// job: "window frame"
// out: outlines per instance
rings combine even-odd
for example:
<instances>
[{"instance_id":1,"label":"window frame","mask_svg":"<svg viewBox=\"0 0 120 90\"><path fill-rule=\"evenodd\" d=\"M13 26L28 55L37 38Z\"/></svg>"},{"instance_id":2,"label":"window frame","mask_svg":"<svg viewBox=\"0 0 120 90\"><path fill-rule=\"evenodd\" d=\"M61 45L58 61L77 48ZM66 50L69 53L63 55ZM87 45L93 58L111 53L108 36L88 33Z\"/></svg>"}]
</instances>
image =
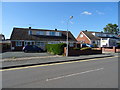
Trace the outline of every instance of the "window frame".
<instances>
[{"instance_id":1,"label":"window frame","mask_svg":"<svg viewBox=\"0 0 120 90\"><path fill-rule=\"evenodd\" d=\"M16 46L22 46L22 41L16 41Z\"/></svg>"}]
</instances>

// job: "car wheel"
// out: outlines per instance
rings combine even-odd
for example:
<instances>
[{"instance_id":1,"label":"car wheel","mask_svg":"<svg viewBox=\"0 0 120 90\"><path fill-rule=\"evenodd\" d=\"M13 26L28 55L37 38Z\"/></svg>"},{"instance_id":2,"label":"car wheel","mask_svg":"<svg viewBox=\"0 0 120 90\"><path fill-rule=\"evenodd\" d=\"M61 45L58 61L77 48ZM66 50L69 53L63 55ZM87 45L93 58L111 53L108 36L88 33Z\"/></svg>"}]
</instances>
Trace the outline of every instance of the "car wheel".
<instances>
[{"instance_id":1,"label":"car wheel","mask_svg":"<svg viewBox=\"0 0 120 90\"><path fill-rule=\"evenodd\" d=\"M41 52L41 50L37 51L40 52Z\"/></svg>"},{"instance_id":2,"label":"car wheel","mask_svg":"<svg viewBox=\"0 0 120 90\"><path fill-rule=\"evenodd\" d=\"M24 52L27 53L29 51L25 50Z\"/></svg>"}]
</instances>

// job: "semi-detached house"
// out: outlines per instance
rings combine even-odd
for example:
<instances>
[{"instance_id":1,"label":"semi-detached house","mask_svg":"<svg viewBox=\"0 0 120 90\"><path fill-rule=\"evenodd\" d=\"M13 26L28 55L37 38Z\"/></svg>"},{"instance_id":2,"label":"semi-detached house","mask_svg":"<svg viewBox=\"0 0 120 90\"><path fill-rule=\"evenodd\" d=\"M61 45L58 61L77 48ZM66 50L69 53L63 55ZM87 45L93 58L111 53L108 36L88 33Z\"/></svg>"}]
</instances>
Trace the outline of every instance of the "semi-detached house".
<instances>
[{"instance_id":1,"label":"semi-detached house","mask_svg":"<svg viewBox=\"0 0 120 90\"><path fill-rule=\"evenodd\" d=\"M67 31L63 31L55 29L55 30L38 29L33 29L30 27L28 28L13 28L13 30L10 38L11 42L11 49L14 50L22 50L23 47L27 45L36 45L42 48L43 49L45 49L45 45L48 44L53 44L62 43L66 43ZM77 41L70 31L68 31L69 46L72 47L74 47L74 43Z\"/></svg>"},{"instance_id":2,"label":"semi-detached house","mask_svg":"<svg viewBox=\"0 0 120 90\"><path fill-rule=\"evenodd\" d=\"M95 44L99 47L111 47L116 46L116 44L120 41L120 37L119 39L118 35L110 33L96 32L90 31L84 30L86 31L81 31L77 38L77 41L81 43L86 43L94 45Z\"/></svg>"}]
</instances>

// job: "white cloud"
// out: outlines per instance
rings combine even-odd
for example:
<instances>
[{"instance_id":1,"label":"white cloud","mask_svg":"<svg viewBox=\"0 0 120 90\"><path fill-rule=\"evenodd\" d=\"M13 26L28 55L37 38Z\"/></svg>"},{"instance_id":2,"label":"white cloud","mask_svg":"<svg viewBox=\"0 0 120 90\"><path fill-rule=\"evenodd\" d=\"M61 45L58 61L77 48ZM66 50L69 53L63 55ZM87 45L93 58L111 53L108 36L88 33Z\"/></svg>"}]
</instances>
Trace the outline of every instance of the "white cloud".
<instances>
[{"instance_id":1,"label":"white cloud","mask_svg":"<svg viewBox=\"0 0 120 90\"><path fill-rule=\"evenodd\" d=\"M87 11L85 11L80 14L88 15L92 15L92 13Z\"/></svg>"},{"instance_id":2,"label":"white cloud","mask_svg":"<svg viewBox=\"0 0 120 90\"><path fill-rule=\"evenodd\" d=\"M104 13L97 10L96 9L96 13L100 15L104 15Z\"/></svg>"}]
</instances>

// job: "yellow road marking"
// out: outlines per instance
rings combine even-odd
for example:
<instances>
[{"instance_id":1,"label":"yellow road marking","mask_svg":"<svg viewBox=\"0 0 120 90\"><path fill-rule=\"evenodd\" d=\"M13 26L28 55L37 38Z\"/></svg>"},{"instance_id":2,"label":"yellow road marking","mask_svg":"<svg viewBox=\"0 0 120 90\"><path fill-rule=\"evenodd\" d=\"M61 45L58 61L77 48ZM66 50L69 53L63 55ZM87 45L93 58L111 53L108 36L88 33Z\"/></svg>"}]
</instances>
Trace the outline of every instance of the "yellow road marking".
<instances>
[{"instance_id":1,"label":"yellow road marking","mask_svg":"<svg viewBox=\"0 0 120 90\"><path fill-rule=\"evenodd\" d=\"M39 67L48 66L55 65L66 64L71 63L82 62L86 62L90 61L104 59L109 58L120 57L118 56L114 56L112 57L100 58L93 59L83 60L84 61L81 60L77 61L65 62L59 63L47 64L41 65L29 66L16 68L5 69L1 69L0 71L5 71L16 70L30 68Z\"/></svg>"}]
</instances>

